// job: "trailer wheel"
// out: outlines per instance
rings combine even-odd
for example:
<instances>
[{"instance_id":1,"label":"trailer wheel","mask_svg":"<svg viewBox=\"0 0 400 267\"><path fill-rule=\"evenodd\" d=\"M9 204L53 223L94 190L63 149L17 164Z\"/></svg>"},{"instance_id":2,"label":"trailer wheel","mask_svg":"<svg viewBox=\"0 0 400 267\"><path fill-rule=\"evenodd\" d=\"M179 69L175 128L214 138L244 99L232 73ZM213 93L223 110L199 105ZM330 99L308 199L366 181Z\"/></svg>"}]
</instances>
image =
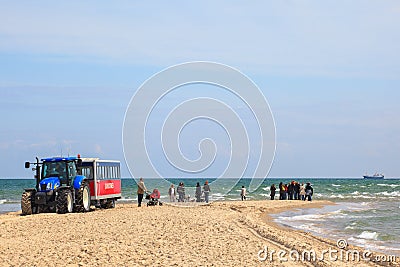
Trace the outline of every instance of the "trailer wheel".
<instances>
[{"instance_id":1,"label":"trailer wheel","mask_svg":"<svg viewBox=\"0 0 400 267\"><path fill-rule=\"evenodd\" d=\"M29 215L37 213L37 207L34 203L34 196L35 196L34 192L30 191L29 192L25 192L22 194L21 201L21 205L22 215Z\"/></svg>"},{"instance_id":2,"label":"trailer wheel","mask_svg":"<svg viewBox=\"0 0 400 267\"><path fill-rule=\"evenodd\" d=\"M107 199L106 208L108 209L115 208L115 199Z\"/></svg>"},{"instance_id":3,"label":"trailer wheel","mask_svg":"<svg viewBox=\"0 0 400 267\"><path fill-rule=\"evenodd\" d=\"M56 211L58 214L62 214L69 213L73 211L73 203L72 194L70 190L68 189L63 189L59 191L57 196L56 197Z\"/></svg>"},{"instance_id":4,"label":"trailer wheel","mask_svg":"<svg viewBox=\"0 0 400 267\"><path fill-rule=\"evenodd\" d=\"M76 192L76 200L75 211L78 212L86 212L90 211L91 198L90 197L90 190L87 181L84 181Z\"/></svg>"}]
</instances>

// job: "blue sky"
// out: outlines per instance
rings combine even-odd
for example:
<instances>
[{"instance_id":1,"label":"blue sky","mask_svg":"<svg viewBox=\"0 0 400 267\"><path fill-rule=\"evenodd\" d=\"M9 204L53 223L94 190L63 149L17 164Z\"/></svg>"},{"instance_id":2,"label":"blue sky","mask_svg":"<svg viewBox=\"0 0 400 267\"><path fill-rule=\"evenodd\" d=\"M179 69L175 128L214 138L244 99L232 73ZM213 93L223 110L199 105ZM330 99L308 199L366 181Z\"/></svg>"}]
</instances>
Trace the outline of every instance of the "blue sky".
<instances>
[{"instance_id":1,"label":"blue sky","mask_svg":"<svg viewBox=\"0 0 400 267\"><path fill-rule=\"evenodd\" d=\"M34 1L0 1L0 123L0 177L30 177L32 172L23 169L23 162L32 159L37 155L42 157L68 153L124 160L121 137L124 114L130 99L141 84L152 75L172 65L195 60L220 62L241 70L255 82L267 98L275 118L277 144L276 157L270 173L271 177L359 177L365 172L383 171L388 177L400 177L398 165L400 146L400 54L397 50L400 46L400 2L394 1L288 1L254 1L250 3L242 1L161 1L145 2L121 1L112 4L107 1ZM123 176L130 175L124 166ZM222 158L217 164L225 163Z\"/></svg>"}]
</instances>

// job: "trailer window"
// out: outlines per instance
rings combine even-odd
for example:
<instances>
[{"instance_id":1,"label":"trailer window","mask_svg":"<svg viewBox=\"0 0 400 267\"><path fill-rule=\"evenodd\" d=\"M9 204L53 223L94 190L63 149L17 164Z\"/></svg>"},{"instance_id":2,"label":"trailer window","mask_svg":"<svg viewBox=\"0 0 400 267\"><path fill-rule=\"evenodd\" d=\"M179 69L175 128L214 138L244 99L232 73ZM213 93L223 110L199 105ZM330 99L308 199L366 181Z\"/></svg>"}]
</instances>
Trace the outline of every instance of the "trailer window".
<instances>
[{"instance_id":1,"label":"trailer window","mask_svg":"<svg viewBox=\"0 0 400 267\"><path fill-rule=\"evenodd\" d=\"M103 173L102 168L101 166L97 166L97 178L99 179L103 179L104 177Z\"/></svg>"}]
</instances>

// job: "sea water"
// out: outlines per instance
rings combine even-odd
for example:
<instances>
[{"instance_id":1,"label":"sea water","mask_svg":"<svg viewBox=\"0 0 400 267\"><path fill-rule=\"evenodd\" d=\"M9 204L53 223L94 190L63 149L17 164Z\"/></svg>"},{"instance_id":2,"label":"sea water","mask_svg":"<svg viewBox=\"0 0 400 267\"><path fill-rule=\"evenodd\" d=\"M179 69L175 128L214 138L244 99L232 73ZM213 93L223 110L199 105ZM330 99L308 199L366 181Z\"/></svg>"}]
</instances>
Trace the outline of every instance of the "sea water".
<instances>
[{"instance_id":1,"label":"sea water","mask_svg":"<svg viewBox=\"0 0 400 267\"><path fill-rule=\"evenodd\" d=\"M333 239L346 239L349 244L359 245L367 249L383 252L400 256L400 179L369 180L359 179L329 179L325 178L313 179L303 178L289 179L266 178L256 191L247 194L247 198L253 200L264 200L269 198L271 183L277 186L280 182L289 183L292 179L301 182L311 182L314 189L313 199L320 200L329 200L338 204L316 209L296 209L273 215L275 221L284 225L310 232L314 234ZM35 179L0 179L0 214L20 210L20 199L24 188L33 188L35 184ZM211 201L231 201L240 200L240 193L242 185L248 188L251 179L218 179L218 183L213 179L209 179L211 190ZM168 201L168 188L172 183L176 187L180 182L184 182L187 196L194 197L195 187L198 181L202 186L206 179L145 179L145 184L148 190L159 189L161 193L161 201ZM122 199L118 202L135 202L137 186L134 179L122 179Z\"/></svg>"}]
</instances>

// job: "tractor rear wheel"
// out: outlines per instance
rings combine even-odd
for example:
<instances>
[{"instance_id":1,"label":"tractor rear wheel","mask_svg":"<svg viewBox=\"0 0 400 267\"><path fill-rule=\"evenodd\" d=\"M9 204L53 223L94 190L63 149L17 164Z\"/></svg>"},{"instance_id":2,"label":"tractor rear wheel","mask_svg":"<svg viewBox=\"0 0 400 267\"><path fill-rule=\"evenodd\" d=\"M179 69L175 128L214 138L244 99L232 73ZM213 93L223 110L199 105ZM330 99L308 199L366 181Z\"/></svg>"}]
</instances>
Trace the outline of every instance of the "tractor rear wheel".
<instances>
[{"instance_id":1,"label":"tractor rear wheel","mask_svg":"<svg viewBox=\"0 0 400 267\"><path fill-rule=\"evenodd\" d=\"M73 211L73 203L72 194L70 190L68 189L63 189L59 191L57 196L56 197L56 211L58 214L62 214L69 213Z\"/></svg>"},{"instance_id":2,"label":"tractor rear wheel","mask_svg":"<svg viewBox=\"0 0 400 267\"><path fill-rule=\"evenodd\" d=\"M78 212L86 212L90 211L90 206L91 202L90 195L90 191L89 186L87 181L84 181L76 192L76 200L75 211Z\"/></svg>"},{"instance_id":3,"label":"tractor rear wheel","mask_svg":"<svg viewBox=\"0 0 400 267\"><path fill-rule=\"evenodd\" d=\"M29 215L37 213L37 207L34 203L34 200L35 192L31 191L27 191L23 193L21 199L21 205L22 215Z\"/></svg>"}]
</instances>

